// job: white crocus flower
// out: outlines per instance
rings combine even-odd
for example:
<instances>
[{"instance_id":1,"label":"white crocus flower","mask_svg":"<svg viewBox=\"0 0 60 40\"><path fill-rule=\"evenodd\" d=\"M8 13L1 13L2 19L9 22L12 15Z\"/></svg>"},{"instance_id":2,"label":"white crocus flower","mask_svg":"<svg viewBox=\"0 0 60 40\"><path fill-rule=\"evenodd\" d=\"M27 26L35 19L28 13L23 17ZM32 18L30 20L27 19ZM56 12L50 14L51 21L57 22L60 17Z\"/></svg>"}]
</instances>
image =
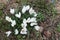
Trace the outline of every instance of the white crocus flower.
<instances>
[{"instance_id":1,"label":"white crocus flower","mask_svg":"<svg viewBox=\"0 0 60 40\"><path fill-rule=\"evenodd\" d=\"M27 26L27 23L23 23L20 25L24 28L28 27Z\"/></svg>"},{"instance_id":2,"label":"white crocus flower","mask_svg":"<svg viewBox=\"0 0 60 40\"><path fill-rule=\"evenodd\" d=\"M26 11L25 6L23 6L22 11L22 13L25 13Z\"/></svg>"},{"instance_id":3,"label":"white crocus flower","mask_svg":"<svg viewBox=\"0 0 60 40\"><path fill-rule=\"evenodd\" d=\"M13 20L8 16L7 15L5 19L9 22L11 22Z\"/></svg>"},{"instance_id":4,"label":"white crocus flower","mask_svg":"<svg viewBox=\"0 0 60 40\"><path fill-rule=\"evenodd\" d=\"M37 22L36 18L34 17L33 16L30 20L30 22Z\"/></svg>"},{"instance_id":5,"label":"white crocus flower","mask_svg":"<svg viewBox=\"0 0 60 40\"><path fill-rule=\"evenodd\" d=\"M11 33L11 31L6 31L8 32L5 32L7 36L8 37Z\"/></svg>"},{"instance_id":6,"label":"white crocus flower","mask_svg":"<svg viewBox=\"0 0 60 40\"><path fill-rule=\"evenodd\" d=\"M11 25L13 28L16 24L16 21L14 20L11 21Z\"/></svg>"},{"instance_id":7,"label":"white crocus flower","mask_svg":"<svg viewBox=\"0 0 60 40\"><path fill-rule=\"evenodd\" d=\"M15 14L16 17L21 18L21 13L19 11L19 14Z\"/></svg>"},{"instance_id":8,"label":"white crocus flower","mask_svg":"<svg viewBox=\"0 0 60 40\"><path fill-rule=\"evenodd\" d=\"M30 9L30 6L28 4L27 6L23 6L22 11L23 14Z\"/></svg>"},{"instance_id":9,"label":"white crocus flower","mask_svg":"<svg viewBox=\"0 0 60 40\"><path fill-rule=\"evenodd\" d=\"M11 14L14 14L15 10L16 9L11 8L10 11Z\"/></svg>"},{"instance_id":10,"label":"white crocus flower","mask_svg":"<svg viewBox=\"0 0 60 40\"><path fill-rule=\"evenodd\" d=\"M40 27L41 26L34 26L35 30L39 31Z\"/></svg>"},{"instance_id":11,"label":"white crocus flower","mask_svg":"<svg viewBox=\"0 0 60 40\"><path fill-rule=\"evenodd\" d=\"M23 22L24 24L28 22L27 21L26 19L23 19Z\"/></svg>"},{"instance_id":12,"label":"white crocus flower","mask_svg":"<svg viewBox=\"0 0 60 40\"><path fill-rule=\"evenodd\" d=\"M35 13L34 16L35 18L37 15L37 13Z\"/></svg>"},{"instance_id":13,"label":"white crocus flower","mask_svg":"<svg viewBox=\"0 0 60 40\"><path fill-rule=\"evenodd\" d=\"M19 33L17 29L15 29L15 35L17 35Z\"/></svg>"},{"instance_id":14,"label":"white crocus flower","mask_svg":"<svg viewBox=\"0 0 60 40\"><path fill-rule=\"evenodd\" d=\"M29 11L30 15L31 14L37 13L33 10L32 6Z\"/></svg>"},{"instance_id":15,"label":"white crocus flower","mask_svg":"<svg viewBox=\"0 0 60 40\"><path fill-rule=\"evenodd\" d=\"M26 7L27 12L30 8L30 6L28 4Z\"/></svg>"},{"instance_id":16,"label":"white crocus flower","mask_svg":"<svg viewBox=\"0 0 60 40\"><path fill-rule=\"evenodd\" d=\"M34 14L35 18L37 15L37 14L33 8L31 7L29 11L30 15Z\"/></svg>"},{"instance_id":17,"label":"white crocus flower","mask_svg":"<svg viewBox=\"0 0 60 40\"><path fill-rule=\"evenodd\" d=\"M24 28L26 28L27 24L27 20L25 19L23 19L23 23L20 25Z\"/></svg>"},{"instance_id":18,"label":"white crocus flower","mask_svg":"<svg viewBox=\"0 0 60 40\"><path fill-rule=\"evenodd\" d=\"M30 23L30 18L31 20L30 16L27 20L27 23Z\"/></svg>"},{"instance_id":19,"label":"white crocus flower","mask_svg":"<svg viewBox=\"0 0 60 40\"><path fill-rule=\"evenodd\" d=\"M23 28L20 33L21 34L27 34L27 28Z\"/></svg>"},{"instance_id":20,"label":"white crocus flower","mask_svg":"<svg viewBox=\"0 0 60 40\"><path fill-rule=\"evenodd\" d=\"M31 26L37 25L37 23L30 23L30 27Z\"/></svg>"}]
</instances>

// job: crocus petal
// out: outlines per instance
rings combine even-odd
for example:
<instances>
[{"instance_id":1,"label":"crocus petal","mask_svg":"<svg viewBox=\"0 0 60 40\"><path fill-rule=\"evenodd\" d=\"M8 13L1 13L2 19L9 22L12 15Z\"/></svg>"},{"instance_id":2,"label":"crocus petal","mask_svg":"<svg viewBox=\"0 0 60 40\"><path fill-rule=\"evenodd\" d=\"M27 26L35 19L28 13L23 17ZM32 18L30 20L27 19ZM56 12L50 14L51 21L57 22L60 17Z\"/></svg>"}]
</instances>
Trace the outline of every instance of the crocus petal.
<instances>
[{"instance_id":1,"label":"crocus petal","mask_svg":"<svg viewBox=\"0 0 60 40\"><path fill-rule=\"evenodd\" d=\"M35 28L34 26L35 30L39 31L40 27L41 26L35 26Z\"/></svg>"},{"instance_id":2,"label":"crocus petal","mask_svg":"<svg viewBox=\"0 0 60 40\"><path fill-rule=\"evenodd\" d=\"M15 11L16 10L11 8L10 11L11 14L14 14Z\"/></svg>"},{"instance_id":3,"label":"crocus petal","mask_svg":"<svg viewBox=\"0 0 60 40\"><path fill-rule=\"evenodd\" d=\"M35 17L37 16L37 14L33 8L31 7L29 11L30 15L34 14L34 18Z\"/></svg>"},{"instance_id":4,"label":"crocus petal","mask_svg":"<svg viewBox=\"0 0 60 40\"><path fill-rule=\"evenodd\" d=\"M27 20L27 23L30 23L30 18L31 20L30 16Z\"/></svg>"},{"instance_id":5,"label":"crocus petal","mask_svg":"<svg viewBox=\"0 0 60 40\"><path fill-rule=\"evenodd\" d=\"M31 8L30 7L28 4L26 7L26 11L27 11Z\"/></svg>"},{"instance_id":6,"label":"crocus petal","mask_svg":"<svg viewBox=\"0 0 60 40\"><path fill-rule=\"evenodd\" d=\"M35 18L37 15L37 13L35 13L34 16Z\"/></svg>"},{"instance_id":7,"label":"crocus petal","mask_svg":"<svg viewBox=\"0 0 60 40\"><path fill-rule=\"evenodd\" d=\"M15 14L16 17L21 18L21 13L19 11L19 14Z\"/></svg>"},{"instance_id":8,"label":"crocus petal","mask_svg":"<svg viewBox=\"0 0 60 40\"><path fill-rule=\"evenodd\" d=\"M18 30L16 28L15 30L15 35L17 35L18 34Z\"/></svg>"},{"instance_id":9,"label":"crocus petal","mask_svg":"<svg viewBox=\"0 0 60 40\"><path fill-rule=\"evenodd\" d=\"M23 23L27 23L27 20L25 19L23 19Z\"/></svg>"},{"instance_id":10,"label":"crocus petal","mask_svg":"<svg viewBox=\"0 0 60 40\"><path fill-rule=\"evenodd\" d=\"M38 24L36 23L30 23L30 26L34 26Z\"/></svg>"},{"instance_id":11,"label":"crocus petal","mask_svg":"<svg viewBox=\"0 0 60 40\"><path fill-rule=\"evenodd\" d=\"M11 21L11 25L13 28L16 24L16 21L14 20Z\"/></svg>"},{"instance_id":12,"label":"crocus petal","mask_svg":"<svg viewBox=\"0 0 60 40\"><path fill-rule=\"evenodd\" d=\"M35 13L35 12L32 7L31 7L29 11L30 15L34 13Z\"/></svg>"},{"instance_id":13,"label":"crocus petal","mask_svg":"<svg viewBox=\"0 0 60 40\"><path fill-rule=\"evenodd\" d=\"M26 7L24 6L23 6L22 11L23 15L26 11Z\"/></svg>"},{"instance_id":14,"label":"crocus petal","mask_svg":"<svg viewBox=\"0 0 60 40\"><path fill-rule=\"evenodd\" d=\"M27 24L25 23L23 23L21 24L22 28L26 28L27 26Z\"/></svg>"},{"instance_id":15,"label":"crocus petal","mask_svg":"<svg viewBox=\"0 0 60 40\"><path fill-rule=\"evenodd\" d=\"M7 37L11 34L11 31L7 31L7 33L6 31Z\"/></svg>"},{"instance_id":16,"label":"crocus petal","mask_svg":"<svg viewBox=\"0 0 60 40\"><path fill-rule=\"evenodd\" d=\"M21 34L27 34L27 29L25 28L23 28L20 33Z\"/></svg>"},{"instance_id":17,"label":"crocus petal","mask_svg":"<svg viewBox=\"0 0 60 40\"><path fill-rule=\"evenodd\" d=\"M30 22L37 22L36 18L34 17L33 16L30 20Z\"/></svg>"},{"instance_id":18,"label":"crocus petal","mask_svg":"<svg viewBox=\"0 0 60 40\"><path fill-rule=\"evenodd\" d=\"M9 22L13 21L12 20L9 16L6 16L5 19Z\"/></svg>"},{"instance_id":19,"label":"crocus petal","mask_svg":"<svg viewBox=\"0 0 60 40\"><path fill-rule=\"evenodd\" d=\"M30 9L30 6L28 4L27 6L23 6L22 11L23 14Z\"/></svg>"}]
</instances>

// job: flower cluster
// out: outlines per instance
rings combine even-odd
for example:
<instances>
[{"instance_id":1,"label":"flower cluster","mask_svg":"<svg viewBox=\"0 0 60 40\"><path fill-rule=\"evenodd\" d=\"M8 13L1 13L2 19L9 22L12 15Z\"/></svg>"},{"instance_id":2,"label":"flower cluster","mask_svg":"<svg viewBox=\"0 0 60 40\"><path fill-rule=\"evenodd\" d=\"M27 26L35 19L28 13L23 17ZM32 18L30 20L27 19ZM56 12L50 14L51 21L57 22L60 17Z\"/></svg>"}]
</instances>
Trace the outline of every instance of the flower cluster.
<instances>
[{"instance_id":1,"label":"flower cluster","mask_svg":"<svg viewBox=\"0 0 60 40\"><path fill-rule=\"evenodd\" d=\"M15 14L15 9L10 8L12 9L10 9L10 13L16 15L14 16L20 19L22 18L22 15L26 14L27 10L29 13L29 15L33 15L33 17L29 17L27 18L28 19L24 18L22 23L20 24L22 28L20 32L20 34L27 34L28 30L27 26L28 28L28 24L30 24L31 27L34 27L37 31L41 28L38 26L36 15L37 17L37 14L33 8L31 7L29 6L31 5L26 5L28 6L23 6L22 11L20 12L17 13L19 14ZM8 16L6 16L5 19L9 22L10 22L12 27L13 27L17 24L16 20L11 20L13 19ZM11 31L7 31L7 33L6 31L7 37L12 33ZM15 34L16 36L19 32L18 29L15 29Z\"/></svg>"},{"instance_id":2,"label":"flower cluster","mask_svg":"<svg viewBox=\"0 0 60 40\"><path fill-rule=\"evenodd\" d=\"M9 22L11 22L11 26L14 27L16 25L16 21L11 19L9 16L5 16L7 17L5 19Z\"/></svg>"}]
</instances>

